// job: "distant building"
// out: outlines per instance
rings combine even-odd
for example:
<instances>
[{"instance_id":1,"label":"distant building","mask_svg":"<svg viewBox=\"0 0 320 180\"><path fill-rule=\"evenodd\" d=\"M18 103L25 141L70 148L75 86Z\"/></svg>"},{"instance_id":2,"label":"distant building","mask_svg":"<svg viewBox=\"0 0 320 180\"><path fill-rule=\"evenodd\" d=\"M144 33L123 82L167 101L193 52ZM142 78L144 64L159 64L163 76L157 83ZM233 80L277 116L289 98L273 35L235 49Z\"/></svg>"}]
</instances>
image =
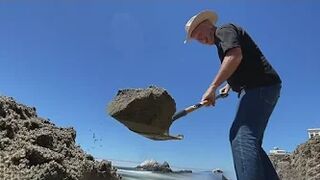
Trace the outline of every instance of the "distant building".
<instances>
[{"instance_id":1,"label":"distant building","mask_svg":"<svg viewBox=\"0 0 320 180\"><path fill-rule=\"evenodd\" d=\"M285 155L289 153L285 150L281 149L277 147L274 147L274 149L269 151L269 154L272 155Z\"/></svg>"},{"instance_id":2,"label":"distant building","mask_svg":"<svg viewBox=\"0 0 320 180\"><path fill-rule=\"evenodd\" d=\"M315 136L320 136L320 128L314 128L312 129L308 129L307 132L308 130L309 139L314 137Z\"/></svg>"}]
</instances>

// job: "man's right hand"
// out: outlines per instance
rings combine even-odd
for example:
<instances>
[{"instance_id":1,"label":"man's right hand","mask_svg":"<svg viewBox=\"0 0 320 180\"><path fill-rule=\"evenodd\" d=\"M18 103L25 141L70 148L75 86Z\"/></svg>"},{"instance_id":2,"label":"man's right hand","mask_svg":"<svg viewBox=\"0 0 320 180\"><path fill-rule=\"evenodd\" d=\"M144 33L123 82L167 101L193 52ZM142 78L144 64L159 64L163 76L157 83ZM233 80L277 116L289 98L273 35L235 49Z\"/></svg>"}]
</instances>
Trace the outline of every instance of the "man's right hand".
<instances>
[{"instance_id":1,"label":"man's right hand","mask_svg":"<svg viewBox=\"0 0 320 180\"><path fill-rule=\"evenodd\" d=\"M229 92L231 88L229 84L227 83L226 85L219 90L219 93L222 95L228 95Z\"/></svg>"},{"instance_id":2,"label":"man's right hand","mask_svg":"<svg viewBox=\"0 0 320 180\"><path fill-rule=\"evenodd\" d=\"M215 94L216 88L212 86L209 86L209 87L205 93L204 93L202 97L201 102L203 102L205 106L210 106L210 105L214 106L215 104Z\"/></svg>"}]
</instances>

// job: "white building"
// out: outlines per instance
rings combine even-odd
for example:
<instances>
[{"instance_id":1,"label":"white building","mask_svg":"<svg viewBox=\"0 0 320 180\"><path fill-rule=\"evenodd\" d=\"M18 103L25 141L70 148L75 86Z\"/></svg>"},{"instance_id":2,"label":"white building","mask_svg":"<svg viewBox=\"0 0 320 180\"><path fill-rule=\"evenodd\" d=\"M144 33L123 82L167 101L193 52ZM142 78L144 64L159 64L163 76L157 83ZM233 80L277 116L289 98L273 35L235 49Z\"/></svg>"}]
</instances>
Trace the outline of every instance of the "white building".
<instances>
[{"instance_id":1,"label":"white building","mask_svg":"<svg viewBox=\"0 0 320 180\"><path fill-rule=\"evenodd\" d=\"M269 151L269 154L272 155L284 155L289 153L285 150L281 149L277 147L274 147L274 149Z\"/></svg>"},{"instance_id":2,"label":"white building","mask_svg":"<svg viewBox=\"0 0 320 180\"><path fill-rule=\"evenodd\" d=\"M308 132L309 139L314 137L315 136L320 136L320 128L312 128L314 129L309 129L307 130Z\"/></svg>"}]
</instances>

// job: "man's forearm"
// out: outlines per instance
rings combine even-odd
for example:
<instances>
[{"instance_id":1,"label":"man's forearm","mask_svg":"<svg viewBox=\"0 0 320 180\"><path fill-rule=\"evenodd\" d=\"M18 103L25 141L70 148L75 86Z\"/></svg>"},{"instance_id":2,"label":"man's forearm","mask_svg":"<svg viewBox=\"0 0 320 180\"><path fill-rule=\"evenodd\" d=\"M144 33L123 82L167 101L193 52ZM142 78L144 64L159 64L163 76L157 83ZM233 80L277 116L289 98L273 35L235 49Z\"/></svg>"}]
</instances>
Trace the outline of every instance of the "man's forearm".
<instances>
[{"instance_id":1,"label":"man's forearm","mask_svg":"<svg viewBox=\"0 0 320 180\"><path fill-rule=\"evenodd\" d=\"M234 48L228 52L224 59L216 76L213 81L210 85L211 88L216 89L233 74L241 63L242 56L241 49L239 48Z\"/></svg>"}]
</instances>

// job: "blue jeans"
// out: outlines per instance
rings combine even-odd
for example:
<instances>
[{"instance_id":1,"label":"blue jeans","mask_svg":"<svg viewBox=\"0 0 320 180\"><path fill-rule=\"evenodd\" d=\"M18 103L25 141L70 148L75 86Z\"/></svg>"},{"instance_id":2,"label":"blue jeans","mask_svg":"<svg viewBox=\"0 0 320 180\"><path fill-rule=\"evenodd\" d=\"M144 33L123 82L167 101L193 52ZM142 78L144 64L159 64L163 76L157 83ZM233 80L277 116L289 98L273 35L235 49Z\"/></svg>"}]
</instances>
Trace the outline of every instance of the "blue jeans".
<instances>
[{"instance_id":1,"label":"blue jeans","mask_svg":"<svg viewBox=\"0 0 320 180\"><path fill-rule=\"evenodd\" d=\"M251 89L243 90L241 95L238 109L234 121L230 130L230 140L236 174L238 180L280 180L274 168L262 146L263 137L266 126L280 95L281 84L276 85L268 86Z\"/></svg>"}]
</instances>

